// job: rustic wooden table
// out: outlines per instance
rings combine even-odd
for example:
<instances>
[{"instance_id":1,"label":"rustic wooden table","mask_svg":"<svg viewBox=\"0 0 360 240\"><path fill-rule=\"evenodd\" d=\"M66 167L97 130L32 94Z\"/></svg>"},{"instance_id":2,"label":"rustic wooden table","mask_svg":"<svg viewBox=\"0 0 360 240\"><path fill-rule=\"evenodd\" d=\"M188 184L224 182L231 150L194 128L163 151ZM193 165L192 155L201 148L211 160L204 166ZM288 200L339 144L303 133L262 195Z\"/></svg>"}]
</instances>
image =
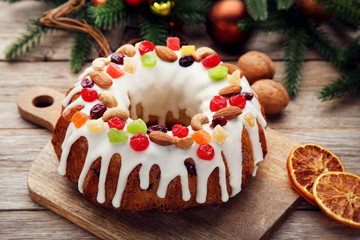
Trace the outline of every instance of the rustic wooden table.
<instances>
[{"instance_id":1,"label":"rustic wooden table","mask_svg":"<svg viewBox=\"0 0 360 240\"><path fill-rule=\"evenodd\" d=\"M0 2L0 15L3 19L0 23L0 72L1 100L0 131L1 135L0 142L0 239L23 239L27 238L46 239L97 239L92 234L34 202L29 196L27 188L27 174L31 164L44 146L49 141L51 134L48 130L41 128L20 118L17 110L16 101L18 95L28 88L36 86L47 86L58 90L64 93L77 80L77 75L72 73L69 69L69 61L70 42L68 33L58 31L46 40L39 48L14 63L6 62L3 53L5 49L23 30L29 18L35 18L47 8L44 4L34 1L25 1L10 5ZM291 100L285 111L278 115L269 117L269 126L274 129L300 142L312 142L320 144L332 150L343 160L344 164L349 172L360 174L360 95L354 95L341 100L322 103L316 98L317 91L326 84L331 82L339 76L338 71L314 52L309 51L304 65L303 76L299 93L297 97ZM360 239L360 230L351 228L333 221L324 214L317 208L303 201L290 216L272 236L272 239ZM252 37L243 48L242 52L232 53L227 53L214 46L204 31L190 32L188 34L189 41L199 46L210 46L217 50L226 61L235 62L241 53L250 50L257 50L268 54L275 62L276 70L275 81L281 82L284 63L281 48L282 37L277 35L260 35ZM120 42L113 32L113 46L116 47ZM97 57L94 49L92 57Z\"/></svg>"}]
</instances>

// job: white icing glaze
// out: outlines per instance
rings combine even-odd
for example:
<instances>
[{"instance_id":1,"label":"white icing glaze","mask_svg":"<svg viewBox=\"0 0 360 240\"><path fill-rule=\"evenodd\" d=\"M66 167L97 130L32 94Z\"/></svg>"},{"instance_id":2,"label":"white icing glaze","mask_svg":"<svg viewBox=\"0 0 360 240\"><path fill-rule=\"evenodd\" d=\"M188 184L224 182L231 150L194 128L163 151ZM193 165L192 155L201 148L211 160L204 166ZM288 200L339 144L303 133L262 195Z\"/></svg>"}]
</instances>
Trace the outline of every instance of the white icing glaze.
<instances>
[{"instance_id":1,"label":"white icing glaze","mask_svg":"<svg viewBox=\"0 0 360 240\"><path fill-rule=\"evenodd\" d=\"M243 127L247 129L251 141L254 154L254 176L258 163L264 158L259 137L258 127L265 129L267 123L261 113L260 105L255 96L251 101L247 101L246 105L240 117L231 120L223 127L230 135L221 146L211 139L210 144L214 147L215 155L211 161L201 160L196 154L198 146L195 142L187 151L173 146L162 146L151 142L148 148L142 152L136 152L130 146L129 141L118 144L111 144L108 139L109 125L105 123L104 131L100 133L90 133L85 125L76 129L72 122L68 127L62 147L62 153L59 168L59 173L65 176L68 155L71 147L76 140L83 136L88 140L88 150L85 162L78 183L79 192L82 192L85 178L92 164L96 159L101 158L101 168L99 178L97 201L102 204L105 200L105 181L111 157L115 154L121 154L121 166L115 195L111 202L115 208L120 207L123 192L129 175L136 166L141 165L139 175L141 189L147 189L149 185L149 172L153 165L159 166L161 173L157 194L161 199L165 197L169 183L179 175L181 181L183 200L188 201L191 196L188 184L188 173L184 161L188 158L193 158L196 167L197 177L197 187L196 202L201 203L206 202L207 194L207 183L210 175L217 167L219 171L219 181L221 188L221 199L225 202L229 197L226 184L226 169L221 153L225 156L230 176L229 182L232 189L231 197L235 195L241 191L242 170L242 146L241 142ZM172 63L165 62L158 58L156 67L142 67L138 51L134 57L139 61L135 74L126 73L121 77L113 80L113 85L106 90L113 92L120 107L124 109L130 109L130 117L126 122L125 131L127 125L136 118L136 104L141 103L143 110L143 120L148 121L151 114L159 117L159 124L165 125L166 112L172 112L174 117L179 118L179 109L186 109L187 115L192 116L199 112L208 116L211 122L213 113L209 109L209 104L212 97L218 94L218 90L229 84L226 80L215 82L209 79L208 70L203 67L201 63L195 62L190 66L185 68L179 66L178 62ZM90 67L79 77L79 81L64 100L63 104L65 108L64 112L77 105L85 106L81 111L89 116L92 107L100 101L85 102L81 97L69 104L72 97L82 89L80 82L94 68ZM242 117L247 112L252 112L261 126L249 127ZM253 92L244 76L241 80L242 91ZM205 130L212 134L212 130L210 123L202 125ZM103 90L99 86L95 85L92 89ZM189 126L190 134L194 132ZM167 134L172 135L171 130ZM179 56L180 52L175 52ZM123 65L118 66L123 69Z\"/></svg>"}]
</instances>

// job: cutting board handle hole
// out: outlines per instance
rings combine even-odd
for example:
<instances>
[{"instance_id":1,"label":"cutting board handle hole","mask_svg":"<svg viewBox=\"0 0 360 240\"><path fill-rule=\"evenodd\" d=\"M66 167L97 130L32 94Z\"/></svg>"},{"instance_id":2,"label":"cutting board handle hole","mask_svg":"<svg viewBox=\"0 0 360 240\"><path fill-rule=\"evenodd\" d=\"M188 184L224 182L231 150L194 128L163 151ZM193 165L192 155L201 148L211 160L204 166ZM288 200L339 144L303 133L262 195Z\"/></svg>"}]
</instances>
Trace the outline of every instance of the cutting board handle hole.
<instances>
[{"instance_id":1,"label":"cutting board handle hole","mask_svg":"<svg viewBox=\"0 0 360 240\"><path fill-rule=\"evenodd\" d=\"M40 95L42 96L38 96L34 98L32 102L35 107L40 108L45 108L50 106L53 105L54 101L54 98L50 96L46 95Z\"/></svg>"}]
</instances>

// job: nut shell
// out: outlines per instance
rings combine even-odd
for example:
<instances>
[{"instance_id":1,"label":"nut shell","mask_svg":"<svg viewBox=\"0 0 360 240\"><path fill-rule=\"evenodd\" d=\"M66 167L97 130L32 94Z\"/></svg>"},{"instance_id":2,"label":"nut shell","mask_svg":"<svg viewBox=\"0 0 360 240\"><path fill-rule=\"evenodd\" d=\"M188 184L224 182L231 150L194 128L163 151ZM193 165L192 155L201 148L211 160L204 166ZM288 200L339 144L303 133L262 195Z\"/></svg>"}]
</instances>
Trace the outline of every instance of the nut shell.
<instances>
[{"instance_id":1,"label":"nut shell","mask_svg":"<svg viewBox=\"0 0 360 240\"><path fill-rule=\"evenodd\" d=\"M256 81L252 86L253 91L254 90L258 97L261 103L264 108L266 114L276 114L280 112L287 106L289 102L289 98L288 94L282 85L270 79L264 79Z\"/></svg>"}]
</instances>

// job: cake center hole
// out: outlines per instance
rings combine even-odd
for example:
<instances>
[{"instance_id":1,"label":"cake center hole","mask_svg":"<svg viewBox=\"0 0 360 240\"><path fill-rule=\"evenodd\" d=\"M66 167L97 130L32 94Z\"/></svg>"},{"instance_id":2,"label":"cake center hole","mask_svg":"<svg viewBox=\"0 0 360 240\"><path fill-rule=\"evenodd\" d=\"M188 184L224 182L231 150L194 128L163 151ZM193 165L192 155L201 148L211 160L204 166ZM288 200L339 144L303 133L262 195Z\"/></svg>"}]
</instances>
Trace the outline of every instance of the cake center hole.
<instances>
[{"instance_id":1,"label":"cake center hole","mask_svg":"<svg viewBox=\"0 0 360 240\"><path fill-rule=\"evenodd\" d=\"M54 98L50 96L46 95L42 95L40 96L39 96L35 98L34 98L32 102L34 106L39 108L43 108L51 106L54 102Z\"/></svg>"}]
</instances>

